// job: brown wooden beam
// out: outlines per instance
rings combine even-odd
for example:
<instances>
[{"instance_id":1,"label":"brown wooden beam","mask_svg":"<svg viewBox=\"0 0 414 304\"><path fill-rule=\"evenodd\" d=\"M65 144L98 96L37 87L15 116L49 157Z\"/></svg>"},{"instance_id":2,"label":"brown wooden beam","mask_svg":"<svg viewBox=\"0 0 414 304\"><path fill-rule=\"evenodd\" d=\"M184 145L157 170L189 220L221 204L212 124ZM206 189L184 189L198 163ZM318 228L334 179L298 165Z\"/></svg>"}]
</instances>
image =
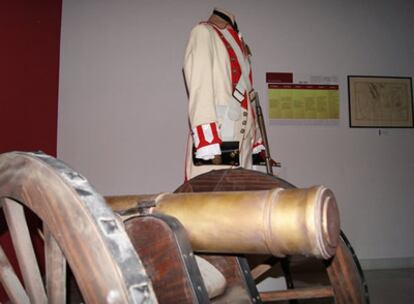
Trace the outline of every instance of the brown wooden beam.
<instances>
[{"instance_id":1,"label":"brown wooden beam","mask_svg":"<svg viewBox=\"0 0 414 304\"><path fill-rule=\"evenodd\" d=\"M260 292L260 296L263 302L269 302L282 300L305 299L328 298L334 296L332 287L315 287L313 288L302 288L285 290L268 292Z\"/></svg>"}]
</instances>

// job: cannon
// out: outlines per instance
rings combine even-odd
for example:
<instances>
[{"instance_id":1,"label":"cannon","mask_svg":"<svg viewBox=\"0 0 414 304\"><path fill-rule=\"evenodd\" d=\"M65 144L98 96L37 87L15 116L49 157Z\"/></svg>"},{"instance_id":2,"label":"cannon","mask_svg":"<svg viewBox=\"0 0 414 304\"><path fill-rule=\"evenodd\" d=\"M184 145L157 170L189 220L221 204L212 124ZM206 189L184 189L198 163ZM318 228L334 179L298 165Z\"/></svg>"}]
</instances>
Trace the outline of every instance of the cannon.
<instances>
[{"instance_id":1,"label":"cannon","mask_svg":"<svg viewBox=\"0 0 414 304\"><path fill-rule=\"evenodd\" d=\"M186 229L192 247L196 252L247 254L269 254L280 257L296 254L308 255L328 259L334 254L339 239L339 214L333 193L327 188L321 186L308 189L278 189L245 192L219 192L164 194L144 196L106 197L106 201L115 212L126 213L132 209L140 209L142 205L150 201L154 203L151 212L169 215L178 219Z\"/></svg>"},{"instance_id":2,"label":"cannon","mask_svg":"<svg viewBox=\"0 0 414 304\"><path fill-rule=\"evenodd\" d=\"M258 303L284 299L301 298L332 297L336 303L367 303L368 298L357 260L349 244L339 228L339 218L334 196L330 190L323 187L297 189L283 180L260 173L242 169L215 171L195 178L181 185L175 193L110 197L105 198L98 194L84 177L60 161L42 153L13 152L0 155L0 202L17 257L19 267L13 266L0 246L0 281L12 303L67 303L67 272L72 273L85 303ZM314 256L324 261L331 286L320 288L264 293L258 293L251 270L255 265L245 258L251 254L283 258L288 255ZM195 259L195 251L215 266L224 276L227 282L226 290L212 298L207 291L205 279L201 274ZM26 222L26 212L33 212L43 223L37 231L43 240L44 254L38 254L32 245L30 230Z\"/></svg>"}]
</instances>

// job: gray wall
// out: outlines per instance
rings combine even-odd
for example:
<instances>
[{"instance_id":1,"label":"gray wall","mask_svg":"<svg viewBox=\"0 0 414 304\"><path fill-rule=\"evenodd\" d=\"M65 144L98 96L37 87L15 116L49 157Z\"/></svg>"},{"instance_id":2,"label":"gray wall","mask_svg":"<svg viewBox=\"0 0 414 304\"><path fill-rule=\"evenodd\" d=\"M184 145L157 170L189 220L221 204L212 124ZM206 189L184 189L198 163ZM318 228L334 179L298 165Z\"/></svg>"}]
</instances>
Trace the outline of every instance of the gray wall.
<instances>
[{"instance_id":1,"label":"gray wall","mask_svg":"<svg viewBox=\"0 0 414 304\"><path fill-rule=\"evenodd\" d=\"M338 0L296 1L235 1L147 0L143 1L63 0L60 80L58 156L86 176L102 194L149 193L174 190L183 180L185 147L187 132L186 96L181 71L184 50L189 31L199 20L205 20L216 5L234 12L244 36L253 49L255 86L261 94L265 112L267 107L265 73L269 71L290 71L303 74L335 75L339 77L341 104L340 122L331 126L267 124L273 156L284 164L277 174L298 186L324 184L334 190L340 205L343 229L351 240L360 257L372 259L414 257L414 243L412 239L414 206L414 129L384 129L380 137L377 129L349 129L348 122L347 74L414 76L414 55L413 24L414 6L413 1L342 1Z\"/></svg>"}]
</instances>

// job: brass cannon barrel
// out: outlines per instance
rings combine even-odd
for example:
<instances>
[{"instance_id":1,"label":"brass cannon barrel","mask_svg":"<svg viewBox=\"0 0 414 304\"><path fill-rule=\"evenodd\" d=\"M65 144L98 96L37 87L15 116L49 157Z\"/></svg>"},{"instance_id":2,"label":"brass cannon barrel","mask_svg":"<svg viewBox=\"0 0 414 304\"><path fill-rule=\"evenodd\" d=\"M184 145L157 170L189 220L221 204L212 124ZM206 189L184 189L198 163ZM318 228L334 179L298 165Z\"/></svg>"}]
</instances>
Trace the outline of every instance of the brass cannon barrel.
<instances>
[{"instance_id":1,"label":"brass cannon barrel","mask_svg":"<svg viewBox=\"0 0 414 304\"><path fill-rule=\"evenodd\" d=\"M284 189L280 188L262 191L226 192L164 194L154 195L115 197L107 197L107 201L115 211L124 211L129 208L136 208L148 201L154 202L151 212L167 214L178 219L186 229L194 251L202 252L221 253L269 254L280 257L297 254L322 258L326 259L332 256L338 243L340 228L338 208L333 193L322 185L305 189Z\"/></svg>"}]
</instances>

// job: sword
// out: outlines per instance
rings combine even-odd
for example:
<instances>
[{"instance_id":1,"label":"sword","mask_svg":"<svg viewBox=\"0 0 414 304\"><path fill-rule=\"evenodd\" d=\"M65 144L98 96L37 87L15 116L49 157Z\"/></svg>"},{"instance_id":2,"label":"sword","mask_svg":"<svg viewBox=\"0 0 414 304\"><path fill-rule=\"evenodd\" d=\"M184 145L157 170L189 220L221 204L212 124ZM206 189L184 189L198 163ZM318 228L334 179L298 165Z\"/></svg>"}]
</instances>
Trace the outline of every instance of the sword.
<instances>
[{"instance_id":1,"label":"sword","mask_svg":"<svg viewBox=\"0 0 414 304\"><path fill-rule=\"evenodd\" d=\"M265 152L265 158L266 170L269 175L273 175L273 165L276 167L281 167L281 163L273 161L270 155L270 150L268 142L267 134L262 110L259 99L259 96L257 92L255 92L255 100L256 114L260 131L265 149L264 154Z\"/></svg>"}]
</instances>

